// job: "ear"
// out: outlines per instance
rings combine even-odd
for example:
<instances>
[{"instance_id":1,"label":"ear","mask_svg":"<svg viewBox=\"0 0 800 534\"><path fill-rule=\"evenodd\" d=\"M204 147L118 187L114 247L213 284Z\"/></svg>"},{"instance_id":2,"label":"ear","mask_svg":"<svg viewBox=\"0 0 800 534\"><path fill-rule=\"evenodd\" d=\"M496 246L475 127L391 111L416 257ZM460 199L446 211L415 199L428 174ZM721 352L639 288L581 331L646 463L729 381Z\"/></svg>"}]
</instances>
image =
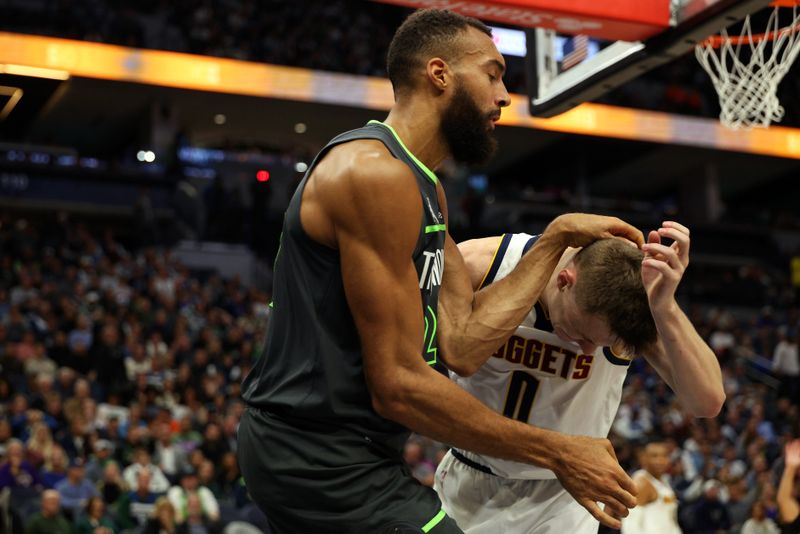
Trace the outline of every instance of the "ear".
<instances>
[{"instance_id":1,"label":"ear","mask_svg":"<svg viewBox=\"0 0 800 534\"><path fill-rule=\"evenodd\" d=\"M427 64L427 78L433 85L437 89L441 92L444 92L450 83L451 75L451 71L446 61L440 58L436 57L429 60Z\"/></svg>"},{"instance_id":2,"label":"ear","mask_svg":"<svg viewBox=\"0 0 800 534\"><path fill-rule=\"evenodd\" d=\"M557 276L557 286L559 291L563 291L572 287L573 287L576 281L576 272L574 266L566 267L559 272Z\"/></svg>"}]
</instances>

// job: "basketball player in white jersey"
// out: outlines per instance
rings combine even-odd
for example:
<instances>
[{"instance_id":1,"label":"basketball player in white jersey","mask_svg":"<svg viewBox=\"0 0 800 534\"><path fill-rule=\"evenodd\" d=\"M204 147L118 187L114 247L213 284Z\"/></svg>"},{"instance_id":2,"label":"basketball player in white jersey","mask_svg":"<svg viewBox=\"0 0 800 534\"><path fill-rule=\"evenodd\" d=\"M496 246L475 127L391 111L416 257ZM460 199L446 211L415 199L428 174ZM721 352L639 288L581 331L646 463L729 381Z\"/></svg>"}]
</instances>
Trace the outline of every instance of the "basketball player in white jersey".
<instances>
[{"instance_id":1,"label":"basketball player in white jersey","mask_svg":"<svg viewBox=\"0 0 800 534\"><path fill-rule=\"evenodd\" d=\"M651 442L644 448L640 459L642 468L633 474L633 478L638 490L637 498L638 504L622 522L621 534L681 534L681 530L678 524L677 515L678 503L674 492L665 476L668 465L668 450L666 444L659 442Z\"/></svg>"},{"instance_id":2,"label":"basketball player in white jersey","mask_svg":"<svg viewBox=\"0 0 800 534\"><path fill-rule=\"evenodd\" d=\"M713 417L719 412L725 397L718 361L675 302L675 291L689 262L689 230L676 222L665 222L659 230L650 232L642 251L618 239L600 240L580 250L567 249L537 303L509 341L486 360L471 362L477 370L472 376L450 375L456 382L495 411L532 425L569 434L605 438L616 415L630 359L627 354L643 354L677 395L685 407L698 417ZM436 473L435 485L446 511L467 534L596 533L600 524L584 509L589 503L574 501L550 470L453 449L445 456ZM459 245L476 290L506 276L537 239L527 234L507 234L501 237L468 241ZM670 247L661 243L661 237L675 240ZM573 458L576 466L590 459Z\"/></svg>"}]
</instances>

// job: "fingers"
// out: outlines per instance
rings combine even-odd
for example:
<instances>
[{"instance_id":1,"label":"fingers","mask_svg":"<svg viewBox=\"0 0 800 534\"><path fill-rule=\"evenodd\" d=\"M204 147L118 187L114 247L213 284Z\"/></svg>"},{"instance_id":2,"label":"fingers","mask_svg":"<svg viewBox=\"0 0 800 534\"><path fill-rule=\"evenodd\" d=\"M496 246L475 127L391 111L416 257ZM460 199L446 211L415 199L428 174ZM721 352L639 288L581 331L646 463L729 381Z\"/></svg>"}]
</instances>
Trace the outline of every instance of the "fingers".
<instances>
[{"instance_id":1,"label":"fingers","mask_svg":"<svg viewBox=\"0 0 800 534\"><path fill-rule=\"evenodd\" d=\"M686 266L688 266L689 260L689 256L690 240L689 235L682 232L674 228L666 228L662 227L658 231L660 235L669 237L675 241L672 246L677 248L681 261Z\"/></svg>"},{"instance_id":2,"label":"fingers","mask_svg":"<svg viewBox=\"0 0 800 534\"><path fill-rule=\"evenodd\" d=\"M677 222L673 221L663 221L662 226L669 228L675 228L680 232L686 235L687 237L690 236L690 230L685 226Z\"/></svg>"},{"instance_id":3,"label":"fingers","mask_svg":"<svg viewBox=\"0 0 800 534\"><path fill-rule=\"evenodd\" d=\"M638 491L635 483L632 478L630 478L620 466L621 476L616 479L622 489L617 497L621 502L630 508L637 506L637 495Z\"/></svg>"},{"instance_id":4,"label":"fingers","mask_svg":"<svg viewBox=\"0 0 800 534\"><path fill-rule=\"evenodd\" d=\"M600 508L597 503L588 499L583 499L578 502L593 516L593 517L605 526L615 529L621 529L621 521L602 510Z\"/></svg>"},{"instance_id":5,"label":"fingers","mask_svg":"<svg viewBox=\"0 0 800 534\"><path fill-rule=\"evenodd\" d=\"M654 243L650 243L643 245L642 250L647 253L648 253L649 257L656 259L662 259L672 267L672 268L677 269L682 272L684 270L684 266L679 257L677 251L673 248L665 245ZM662 258L656 258L659 254Z\"/></svg>"},{"instance_id":6,"label":"fingers","mask_svg":"<svg viewBox=\"0 0 800 534\"><path fill-rule=\"evenodd\" d=\"M608 498L601 504L604 504L603 510L607 513L613 517L617 519L621 519L629 515L629 508L625 505L615 499Z\"/></svg>"},{"instance_id":7,"label":"fingers","mask_svg":"<svg viewBox=\"0 0 800 534\"><path fill-rule=\"evenodd\" d=\"M610 226L608 231L612 236L623 237L628 239L633 242L640 248L644 243L644 240L642 232L633 226L617 218L610 218L612 219L616 219L616 224Z\"/></svg>"},{"instance_id":8,"label":"fingers","mask_svg":"<svg viewBox=\"0 0 800 534\"><path fill-rule=\"evenodd\" d=\"M653 268L660 272L664 276L674 281L680 281L681 274L674 269L667 263L658 259L646 258L642 262L642 266Z\"/></svg>"}]
</instances>

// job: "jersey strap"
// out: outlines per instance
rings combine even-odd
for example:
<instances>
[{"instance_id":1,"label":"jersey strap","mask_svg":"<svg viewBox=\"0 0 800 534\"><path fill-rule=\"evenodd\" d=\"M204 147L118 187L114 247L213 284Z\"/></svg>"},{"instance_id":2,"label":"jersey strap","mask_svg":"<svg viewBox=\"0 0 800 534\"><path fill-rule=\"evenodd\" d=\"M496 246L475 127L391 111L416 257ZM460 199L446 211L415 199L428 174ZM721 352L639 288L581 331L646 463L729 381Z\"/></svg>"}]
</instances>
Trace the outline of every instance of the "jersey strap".
<instances>
[{"instance_id":1,"label":"jersey strap","mask_svg":"<svg viewBox=\"0 0 800 534\"><path fill-rule=\"evenodd\" d=\"M479 287L479 289L489 285L493 282L501 266L507 250L514 234L507 233L502 236L501 242L495 252L489 268L486 273Z\"/></svg>"}]
</instances>

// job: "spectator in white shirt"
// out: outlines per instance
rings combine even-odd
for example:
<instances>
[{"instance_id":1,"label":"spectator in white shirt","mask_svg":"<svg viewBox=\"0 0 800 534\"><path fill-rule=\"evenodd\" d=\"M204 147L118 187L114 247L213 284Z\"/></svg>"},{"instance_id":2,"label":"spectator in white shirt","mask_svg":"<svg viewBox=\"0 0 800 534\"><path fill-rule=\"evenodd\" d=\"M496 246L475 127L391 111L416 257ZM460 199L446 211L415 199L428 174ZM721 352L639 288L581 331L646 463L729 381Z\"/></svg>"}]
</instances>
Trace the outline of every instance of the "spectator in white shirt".
<instances>
[{"instance_id":1,"label":"spectator in white shirt","mask_svg":"<svg viewBox=\"0 0 800 534\"><path fill-rule=\"evenodd\" d=\"M154 458L158 466L167 477L174 481L179 472L185 464L185 456L182 451L173 443L172 434L169 423L165 422L159 424L155 430L155 435L156 441L154 454Z\"/></svg>"},{"instance_id":2,"label":"spectator in white shirt","mask_svg":"<svg viewBox=\"0 0 800 534\"><path fill-rule=\"evenodd\" d=\"M147 354L144 346L139 343L133 343L131 349L131 355L125 358L125 363L126 373L129 381L134 382L139 374L149 374L152 368L152 360Z\"/></svg>"},{"instance_id":3,"label":"spectator in white shirt","mask_svg":"<svg viewBox=\"0 0 800 534\"><path fill-rule=\"evenodd\" d=\"M741 534L779 534L780 530L776 523L771 519L766 516L764 505L761 501L757 501L752 507L751 516L744 524L741 531Z\"/></svg>"},{"instance_id":4,"label":"spectator in white shirt","mask_svg":"<svg viewBox=\"0 0 800 534\"><path fill-rule=\"evenodd\" d=\"M176 485L169 489L167 496L174 507L176 512L176 519L179 524L186 521L188 513L188 505L189 497L194 495L199 499L202 515L211 522L216 522L219 518L219 505L213 493L206 487L199 484L198 476L194 470L189 470L182 473L180 481L180 485Z\"/></svg>"},{"instance_id":5,"label":"spectator in white shirt","mask_svg":"<svg viewBox=\"0 0 800 534\"><path fill-rule=\"evenodd\" d=\"M133 488L137 487L137 481L139 473L144 470L150 474L149 489L152 493L164 493L169 489L170 485L164 474L158 466L152 464L149 452L144 448L137 448L135 454L135 463L127 467L123 472L123 479L129 487Z\"/></svg>"}]
</instances>

